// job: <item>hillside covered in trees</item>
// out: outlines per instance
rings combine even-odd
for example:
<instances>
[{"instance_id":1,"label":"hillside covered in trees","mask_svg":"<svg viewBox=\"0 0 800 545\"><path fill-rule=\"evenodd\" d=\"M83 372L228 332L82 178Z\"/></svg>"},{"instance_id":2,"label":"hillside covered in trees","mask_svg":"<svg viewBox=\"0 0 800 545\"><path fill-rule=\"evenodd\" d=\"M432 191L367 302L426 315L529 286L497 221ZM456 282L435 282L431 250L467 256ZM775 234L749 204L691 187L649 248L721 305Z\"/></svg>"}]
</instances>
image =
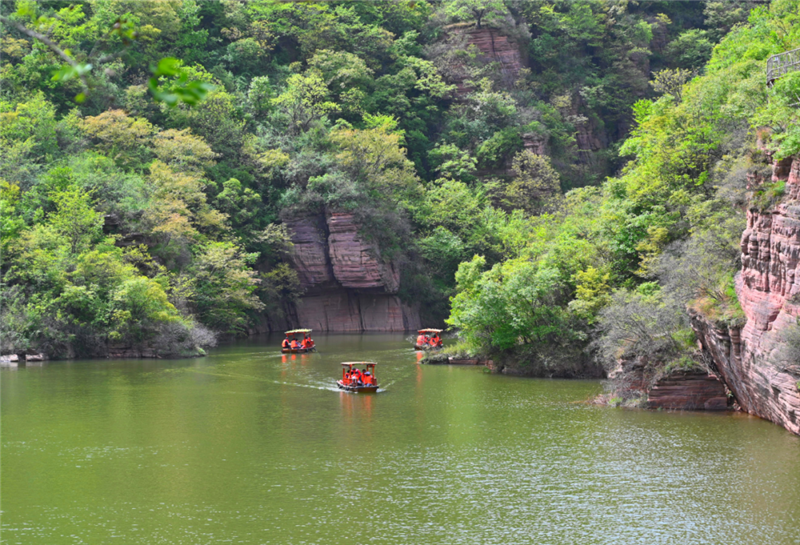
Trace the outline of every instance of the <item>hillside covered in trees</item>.
<instances>
[{"instance_id":1,"label":"hillside covered in trees","mask_svg":"<svg viewBox=\"0 0 800 545\"><path fill-rule=\"evenodd\" d=\"M194 353L220 336L244 336L261 323L289 323L306 292L297 270L291 220L311 215L352 214L360 237L397 270L397 296L431 325L445 321L459 331L461 352L498 354L549 374L597 353L609 361L645 346L661 354L661 364L689 365L695 354L685 306L689 303L722 320L742 320L733 285L746 200L754 198L766 208L782 197L781 183L762 185L755 196L747 194L746 176L764 174L764 153L781 160L800 151L797 115L798 78L784 77L770 92L763 83L767 56L800 46L798 2L679 2L471 0L303 3L175 0L159 2L115 0L38 3L22 0L0 6L3 30L0 105L0 229L2 233L2 352L45 351L50 357ZM502 40L507 55L488 54L478 40L487 35L495 52Z\"/></svg>"}]
</instances>

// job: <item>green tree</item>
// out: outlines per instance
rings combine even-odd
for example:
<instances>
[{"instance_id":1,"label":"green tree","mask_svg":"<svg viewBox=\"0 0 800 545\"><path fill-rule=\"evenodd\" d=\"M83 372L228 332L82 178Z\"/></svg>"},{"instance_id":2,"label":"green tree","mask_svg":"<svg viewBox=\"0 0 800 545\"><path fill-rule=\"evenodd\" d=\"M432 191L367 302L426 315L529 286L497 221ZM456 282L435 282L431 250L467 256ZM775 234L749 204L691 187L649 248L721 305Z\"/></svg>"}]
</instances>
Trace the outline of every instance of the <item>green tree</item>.
<instances>
[{"instance_id":1,"label":"green tree","mask_svg":"<svg viewBox=\"0 0 800 545\"><path fill-rule=\"evenodd\" d=\"M194 291L192 302L201 321L211 328L228 333L244 333L248 321L247 312L258 311L265 307L255 294L259 281L255 273L248 266L256 256L243 254L239 248L228 242L210 242L201 248L192 265Z\"/></svg>"},{"instance_id":2,"label":"green tree","mask_svg":"<svg viewBox=\"0 0 800 545\"><path fill-rule=\"evenodd\" d=\"M72 254L88 250L92 244L98 240L102 235L103 218L93 207L88 195L81 192L78 188L72 187L62 192L55 193L52 198L56 206L56 212L49 217L49 224L53 230L68 242Z\"/></svg>"},{"instance_id":3,"label":"green tree","mask_svg":"<svg viewBox=\"0 0 800 545\"><path fill-rule=\"evenodd\" d=\"M329 91L320 73L312 70L304 74L295 74L288 78L286 90L271 102L279 109L287 119L290 130L297 132L304 132L316 121L328 114L339 110L339 106L328 99Z\"/></svg>"},{"instance_id":4,"label":"green tree","mask_svg":"<svg viewBox=\"0 0 800 545\"><path fill-rule=\"evenodd\" d=\"M512 167L516 175L515 179L506 187L501 201L503 205L509 208L520 208L531 214L536 214L553 209L557 206L561 196L559 178L558 174L552 167L548 158L535 154L529 150L525 150L518 153L513 160Z\"/></svg>"},{"instance_id":5,"label":"green tree","mask_svg":"<svg viewBox=\"0 0 800 545\"><path fill-rule=\"evenodd\" d=\"M452 18L463 21L469 21L474 20L477 28L482 28L482 23L486 22L490 24L500 21L506 16L508 12L503 0L447 0L444 5L445 13Z\"/></svg>"}]
</instances>

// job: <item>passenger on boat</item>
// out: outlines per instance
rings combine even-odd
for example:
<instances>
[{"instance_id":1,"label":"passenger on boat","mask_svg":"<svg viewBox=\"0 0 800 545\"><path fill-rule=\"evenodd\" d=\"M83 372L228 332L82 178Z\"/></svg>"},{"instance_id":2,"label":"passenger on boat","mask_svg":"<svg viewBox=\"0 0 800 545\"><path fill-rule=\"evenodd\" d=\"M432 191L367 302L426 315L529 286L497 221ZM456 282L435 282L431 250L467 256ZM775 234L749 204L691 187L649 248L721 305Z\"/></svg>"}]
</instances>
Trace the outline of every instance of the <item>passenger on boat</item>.
<instances>
[{"instance_id":1,"label":"passenger on boat","mask_svg":"<svg viewBox=\"0 0 800 545\"><path fill-rule=\"evenodd\" d=\"M425 335L421 334L417 336L416 344L419 346L423 346L427 344L427 338Z\"/></svg>"},{"instance_id":2,"label":"passenger on boat","mask_svg":"<svg viewBox=\"0 0 800 545\"><path fill-rule=\"evenodd\" d=\"M285 338L282 343L282 348L286 349L290 348L290 343L288 339L289 338Z\"/></svg>"},{"instance_id":3,"label":"passenger on boat","mask_svg":"<svg viewBox=\"0 0 800 545\"><path fill-rule=\"evenodd\" d=\"M314 345L314 341L309 337L305 337L302 341L302 348L309 349L313 347Z\"/></svg>"},{"instance_id":4,"label":"passenger on boat","mask_svg":"<svg viewBox=\"0 0 800 545\"><path fill-rule=\"evenodd\" d=\"M299 349L300 347L300 346L296 339L292 339L291 344L291 348L294 349Z\"/></svg>"},{"instance_id":5,"label":"passenger on boat","mask_svg":"<svg viewBox=\"0 0 800 545\"><path fill-rule=\"evenodd\" d=\"M439 347L443 345L441 339L438 334L435 334L431 339L431 346L435 347Z\"/></svg>"},{"instance_id":6,"label":"passenger on boat","mask_svg":"<svg viewBox=\"0 0 800 545\"><path fill-rule=\"evenodd\" d=\"M365 385L370 385L374 384L374 378L369 371L365 371L363 378L363 381Z\"/></svg>"},{"instance_id":7,"label":"passenger on boat","mask_svg":"<svg viewBox=\"0 0 800 545\"><path fill-rule=\"evenodd\" d=\"M356 369L354 369L352 375L352 379L355 384L359 385L363 383L361 372L360 370Z\"/></svg>"}]
</instances>

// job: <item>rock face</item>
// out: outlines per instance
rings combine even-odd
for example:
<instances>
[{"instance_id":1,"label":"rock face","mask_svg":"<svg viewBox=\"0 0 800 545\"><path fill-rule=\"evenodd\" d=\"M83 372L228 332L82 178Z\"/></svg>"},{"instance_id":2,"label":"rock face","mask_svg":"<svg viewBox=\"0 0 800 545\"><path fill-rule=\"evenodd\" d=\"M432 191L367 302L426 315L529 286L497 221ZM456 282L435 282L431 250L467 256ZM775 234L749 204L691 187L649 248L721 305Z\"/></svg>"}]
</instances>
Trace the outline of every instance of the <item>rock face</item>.
<instances>
[{"instance_id":1,"label":"rock face","mask_svg":"<svg viewBox=\"0 0 800 545\"><path fill-rule=\"evenodd\" d=\"M658 354L645 356L625 357L618 359L616 368L607 375L613 387L613 393L598 397L599 402L606 403L615 397L628 401L633 401L636 406L644 408L674 410L728 410L728 397L724 384L720 382L719 377L700 368L688 369L676 369L662 377L662 363Z\"/></svg>"},{"instance_id":2,"label":"rock face","mask_svg":"<svg viewBox=\"0 0 800 545\"><path fill-rule=\"evenodd\" d=\"M382 259L376 245L363 240L358 232L358 226L352 214L331 213L323 215L297 218L285 222L292 233L294 248L292 260L306 294L297 305L293 325L334 332L393 331L405 331L420 328L418 311L401 302L397 295L400 283L399 267L391 261Z\"/></svg>"},{"instance_id":3,"label":"rock face","mask_svg":"<svg viewBox=\"0 0 800 545\"><path fill-rule=\"evenodd\" d=\"M287 221L286 225L292 233L292 240L294 247L292 258L294 267L298 274L301 286L306 289L321 287L335 287L335 280L328 256L327 241L327 227L324 216L313 216L304 218Z\"/></svg>"},{"instance_id":4,"label":"rock face","mask_svg":"<svg viewBox=\"0 0 800 545\"><path fill-rule=\"evenodd\" d=\"M712 357L721 377L743 410L781 425L796 434L800 434L800 362L782 359L782 333L796 324L800 311L800 204L795 199L800 198L800 157L790 162L784 161L774 164L772 181L786 180L786 195L789 199L770 211L748 210L748 223L741 240L742 268L736 283L738 298L747 320L742 328L715 325L695 312L692 317L693 326L703 347Z\"/></svg>"},{"instance_id":5,"label":"rock face","mask_svg":"<svg viewBox=\"0 0 800 545\"><path fill-rule=\"evenodd\" d=\"M495 29L484 26L479 29L475 28L465 31L469 44L476 46L489 61L499 63L502 75L509 83L513 83L520 71L525 66L519 44Z\"/></svg>"},{"instance_id":6,"label":"rock face","mask_svg":"<svg viewBox=\"0 0 800 545\"><path fill-rule=\"evenodd\" d=\"M380 259L377 250L374 246L363 243L357 234L357 226L354 222L352 214L331 214L327 221L329 234L328 241L329 255L334 277L344 288L361 289L379 289L388 293L396 293L399 288L399 271L391 261L387 263Z\"/></svg>"},{"instance_id":7,"label":"rock face","mask_svg":"<svg viewBox=\"0 0 800 545\"><path fill-rule=\"evenodd\" d=\"M499 30L485 26L479 29L469 26L452 25L449 31L449 36L463 40L463 45L465 49L473 46L479 50L481 59L487 63L497 62L504 85L511 86L517 80L520 70L527 65L521 46L508 36L501 34ZM462 97L473 89L466 83L467 73L462 66L451 66L451 82L457 86L457 96Z\"/></svg>"},{"instance_id":8,"label":"rock face","mask_svg":"<svg viewBox=\"0 0 800 545\"><path fill-rule=\"evenodd\" d=\"M724 386L715 375L711 375L701 370L679 370L659 379L648 392L648 408L657 409L686 410L727 410L727 394Z\"/></svg>"}]
</instances>

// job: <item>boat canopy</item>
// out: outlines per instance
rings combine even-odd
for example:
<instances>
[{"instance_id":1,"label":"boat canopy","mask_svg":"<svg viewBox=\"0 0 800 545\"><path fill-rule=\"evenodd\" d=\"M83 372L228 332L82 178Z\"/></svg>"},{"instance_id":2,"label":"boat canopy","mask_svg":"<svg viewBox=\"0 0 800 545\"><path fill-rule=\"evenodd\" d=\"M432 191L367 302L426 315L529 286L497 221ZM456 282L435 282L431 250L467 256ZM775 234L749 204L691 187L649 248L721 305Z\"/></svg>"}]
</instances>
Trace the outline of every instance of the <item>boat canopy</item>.
<instances>
[{"instance_id":1,"label":"boat canopy","mask_svg":"<svg viewBox=\"0 0 800 545\"><path fill-rule=\"evenodd\" d=\"M285 332L285 335L291 335L303 333L303 334L312 332L312 329L296 329L294 330L290 330Z\"/></svg>"},{"instance_id":2,"label":"boat canopy","mask_svg":"<svg viewBox=\"0 0 800 545\"><path fill-rule=\"evenodd\" d=\"M438 329L422 329L417 331L421 334L428 333L440 333L444 330Z\"/></svg>"},{"instance_id":3,"label":"boat canopy","mask_svg":"<svg viewBox=\"0 0 800 545\"><path fill-rule=\"evenodd\" d=\"M360 361L362 362L342 362L341 365L344 366L365 365L371 365L373 366L377 364L374 362Z\"/></svg>"}]
</instances>

